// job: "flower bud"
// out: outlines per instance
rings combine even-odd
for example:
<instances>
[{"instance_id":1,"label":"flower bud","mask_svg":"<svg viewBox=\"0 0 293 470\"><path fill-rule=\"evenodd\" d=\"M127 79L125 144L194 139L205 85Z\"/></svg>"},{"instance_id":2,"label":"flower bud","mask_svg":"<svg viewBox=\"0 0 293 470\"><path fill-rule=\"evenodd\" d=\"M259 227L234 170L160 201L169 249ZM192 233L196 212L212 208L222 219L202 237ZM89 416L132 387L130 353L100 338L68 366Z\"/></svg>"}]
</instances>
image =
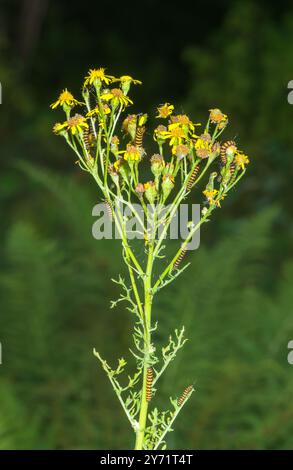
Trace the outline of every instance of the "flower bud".
<instances>
[{"instance_id":1,"label":"flower bud","mask_svg":"<svg viewBox=\"0 0 293 470\"><path fill-rule=\"evenodd\" d=\"M221 150L221 146L219 142L215 142L212 148L212 153L216 155L217 156L219 155Z\"/></svg>"},{"instance_id":2,"label":"flower bud","mask_svg":"<svg viewBox=\"0 0 293 470\"><path fill-rule=\"evenodd\" d=\"M164 175L172 175L174 171L174 165L170 162L168 162L165 166L163 172Z\"/></svg>"},{"instance_id":3,"label":"flower bud","mask_svg":"<svg viewBox=\"0 0 293 470\"><path fill-rule=\"evenodd\" d=\"M130 170L128 165L127 162L120 158L113 164L113 166L117 173L121 174L122 178L126 181L130 180L129 179L129 174Z\"/></svg>"},{"instance_id":4,"label":"flower bud","mask_svg":"<svg viewBox=\"0 0 293 470\"><path fill-rule=\"evenodd\" d=\"M121 80L121 87L124 94L127 95L129 91L131 83L131 81L132 81L130 76L123 76L123 80Z\"/></svg>"},{"instance_id":5,"label":"flower bud","mask_svg":"<svg viewBox=\"0 0 293 470\"><path fill-rule=\"evenodd\" d=\"M129 114L124 120L122 124L122 127L125 132L129 134L132 140L133 141L134 141L136 132L136 126L137 116L134 114Z\"/></svg>"},{"instance_id":6,"label":"flower bud","mask_svg":"<svg viewBox=\"0 0 293 470\"><path fill-rule=\"evenodd\" d=\"M143 183L138 183L135 189L135 191L140 198L142 197L144 192L145 192L145 188Z\"/></svg>"},{"instance_id":7,"label":"flower bud","mask_svg":"<svg viewBox=\"0 0 293 470\"><path fill-rule=\"evenodd\" d=\"M154 131L154 140L158 142L159 145L163 145L165 142L165 134L164 134L167 130L166 126L162 125L160 125L156 127Z\"/></svg>"},{"instance_id":8,"label":"flower bud","mask_svg":"<svg viewBox=\"0 0 293 470\"><path fill-rule=\"evenodd\" d=\"M154 204L155 200L157 196L157 191L155 183L152 181L150 181L144 184L145 194L145 195L150 204Z\"/></svg>"},{"instance_id":9,"label":"flower bud","mask_svg":"<svg viewBox=\"0 0 293 470\"><path fill-rule=\"evenodd\" d=\"M170 174L165 174L163 177L162 185L162 189L165 200L167 198L174 187L174 177Z\"/></svg>"},{"instance_id":10,"label":"flower bud","mask_svg":"<svg viewBox=\"0 0 293 470\"><path fill-rule=\"evenodd\" d=\"M108 167L108 171L113 181L117 186L119 182L119 164L118 166L117 164L115 168L115 164L110 164ZM116 163L120 162L119 161L115 162Z\"/></svg>"},{"instance_id":11,"label":"flower bud","mask_svg":"<svg viewBox=\"0 0 293 470\"><path fill-rule=\"evenodd\" d=\"M110 143L111 150L114 155L118 155L118 152L119 140L118 136L114 135L111 140L111 145Z\"/></svg>"},{"instance_id":12,"label":"flower bud","mask_svg":"<svg viewBox=\"0 0 293 470\"><path fill-rule=\"evenodd\" d=\"M151 170L154 175L154 176L159 177L161 174L164 168L165 163L164 160L163 156L159 154L154 154L151 158Z\"/></svg>"},{"instance_id":13,"label":"flower bud","mask_svg":"<svg viewBox=\"0 0 293 470\"><path fill-rule=\"evenodd\" d=\"M216 108L214 109L210 109L210 116L209 116L211 123L218 124L219 124L222 122L228 121L227 120L227 115L224 114L220 109Z\"/></svg>"}]
</instances>

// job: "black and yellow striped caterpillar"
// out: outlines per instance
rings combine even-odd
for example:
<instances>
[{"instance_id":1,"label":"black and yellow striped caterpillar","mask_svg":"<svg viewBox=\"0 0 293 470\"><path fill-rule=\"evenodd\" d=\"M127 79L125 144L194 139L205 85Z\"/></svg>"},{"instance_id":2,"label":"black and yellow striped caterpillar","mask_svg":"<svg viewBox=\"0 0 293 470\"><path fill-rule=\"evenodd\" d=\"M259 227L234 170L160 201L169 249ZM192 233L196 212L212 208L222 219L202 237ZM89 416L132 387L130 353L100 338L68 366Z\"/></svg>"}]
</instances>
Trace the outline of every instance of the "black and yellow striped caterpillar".
<instances>
[{"instance_id":1,"label":"black and yellow striped caterpillar","mask_svg":"<svg viewBox=\"0 0 293 470\"><path fill-rule=\"evenodd\" d=\"M87 155L86 156L88 161L89 161L92 165L94 161L92 144L93 140L93 136L91 124L89 123L88 127L84 129L83 134L83 139L86 150Z\"/></svg>"},{"instance_id":2,"label":"black and yellow striped caterpillar","mask_svg":"<svg viewBox=\"0 0 293 470\"><path fill-rule=\"evenodd\" d=\"M235 147L235 149L237 149L236 144L234 141L228 141L221 145L221 162L224 167L227 163L227 149L230 147ZM235 173L236 169L236 165L234 160L232 159L229 166L230 176L231 178Z\"/></svg>"},{"instance_id":3,"label":"black and yellow striped caterpillar","mask_svg":"<svg viewBox=\"0 0 293 470\"><path fill-rule=\"evenodd\" d=\"M187 182L187 189L189 192L192 188L200 169L199 164L194 168L194 169L191 174Z\"/></svg>"},{"instance_id":4,"label":"black and yellow striped caterpillar","mask_svg":"<svg viewBox=\"0 0 293 470\"><path fill-rule=\"evenodd\" d=\"M237 148L236 145L237 144L233 141L228 141L221 145L220 153L221 163L224 165L226 165L227 161L227 153L226 155L227 150L229 147L233 147Z\"/></svg>"},{"instance_id":5,"label":"black and yellow striped caterpillar","mask_svg":"<svg viewBox=\"0 0 293 470\"><path fill-rule=\"evenodd\" d=\"M182 395L178 398L177 402L177 406L181 406L186 400L190 394L193 390L193 386L191 385L190 385L183 391Z\"/></svg>"},{"instance_id":6,"label":"black and yellow striped caterpillar","mask_svg":"<svg viewBox=\"0 0 293 470\"><path fill-rule=\"evenodd\" d=\"M145 131L145 126L137 126L135 135L134 144L134 145L138 147L142 147L143 145L143 138Z\"/></svg>"},{"instance_id":7,"label":"black and yellow striped caterpillar","mask_svg":"<svg viewBox=\"0 0 293 470\"><path fill-rule=\"evenodd\" d=\"M90 131L89 127L88 127L84 129L83 134L83 139L85 146L86 149L89 153L90 151L91 144L90 140L91 138Z\"/></svg>"},{"instance_id":8,"label":"black and yellow striped caterpillar","mask_svg":"<svg viewBox=\"0 0 293 470\"><path fill-rule=\"evenodd\" d=\"M185 249L182 249L180 253L175 261L173 265L173 270L178 268L181 263L187 252Z\"/></svg>"},{"instance_id":9,"label":"black and yellow striped caterpillar","mask_svg":"<svg viewBox=\"0 0 293 470\"><path fill-rule=\"evenodd\" d=\"M146 399L148 402L151 401L152 397L152 393L153 375L153 369L150 367L147 368L146 386Z\"/></svg>"},{"instance_id":10,"label":"black and yellow striped caterpillar","mask_svg":"<svg viewBox=\"0 0 293 470\"><path fill-rule=\"evenodd\" d=\"M105 200L104 202L107 213L110 220L113 220L113 211L112 206L109 201Z\"/></svg>"},{"instance_id":11,"label":"black and yellow striped caterpillar","mask_svg":"<svg viewBox=\"0 0 293 470\"><path fill-rule=\"evenodd\" d=\"M230 173L230 174L231 179L233 175L234 176L236 169L236 165L234 160L231 161L233 162L231 162L229 167Z\"/></svg>"}]
</instances>

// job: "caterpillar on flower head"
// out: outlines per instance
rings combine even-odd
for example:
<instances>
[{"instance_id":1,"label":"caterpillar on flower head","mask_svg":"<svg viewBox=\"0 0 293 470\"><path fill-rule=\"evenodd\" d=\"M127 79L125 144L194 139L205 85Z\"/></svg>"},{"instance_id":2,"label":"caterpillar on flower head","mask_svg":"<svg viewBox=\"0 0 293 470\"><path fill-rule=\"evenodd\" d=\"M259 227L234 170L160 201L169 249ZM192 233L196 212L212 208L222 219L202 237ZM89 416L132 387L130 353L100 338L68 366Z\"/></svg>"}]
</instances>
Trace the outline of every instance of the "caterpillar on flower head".
<instances>
[{"instance_id":1,"label":"caterpillar on flower head","mask_svg":"<svg viewBox=\"0 0 293 470\"><path fill-rule=\"evenodd\" d=\"M153 375L153 369L150 367L149 366L147 370L146 385L146 399L148 402L151 401L152 397L152 393Z\"/></svg>"},{"instance_id":2,"label":"caterpillar on flower head","mask_svg":"<svg viewBox=\"0 0 293 470\"><path fill-rule=\"evenodd\" d=\"M178 268L181 263L187 252L185 249L182 249L180 253L174 263L172 269L178 269Z\"/></svg>"},{"instance_id":3,"label":"caterpillar on flower head","mask_svg":"<svg viewBox=\"0 0 293 470\"><path fill-rule=\"evenodd\" d=\"M137 122L134 140L133 143L136 147L143 147L143 138L146 128L145 129L145 124L147 120L147 114L137 115Z\"/></svg>"},{"instance_id":4,"label":"caterpillar on flower head","mask_svg":"<svg viewBox=\"0 0 293 470\"><path fill-rule=\"evenodd\" d=\"M232 155L234 154L237 149L236 143L233 141L228 141L221 145L221 153L220 151L222 165L225 166L227 163L229 155L228 154L229 149L231 149L231 156L232 158L229 165L230 177L232 177L235 173L236 169L236 165L234 159Z\"/></svg>"},{"instance_id":5,"label":"caterpillar on flower head","mask_svg":"<svg viewBox=\"0 0 293 470\"><path fill-rule=\"evenodd\" d=\"M221 145L220 153L221 163L224 165L226 165L227 161L227 151L229 148L230 147L237 149L236 143L233 141L228 141Z\"/></svg>"},{"instance_id":6,"label":"caterpillar on flower head","mask_svg":"<svg viewBox=\"0 0 293 470\"><path fill-rule=\"evenodd\" d=\"M199 172L200 167L197 165L192 172L187 182L187 189L189 192L192 188Z\"/></svg>"},{"instance_id":7,"label":"caterpillar on flower head","mask_svg":"<svg viewBox=\"0 0 293 470\"><path fill-rule=\"evenodd\" d=\"M183 391L182 395L178 398L177 402L177 406L181 406L186 400L190 394L194 389L192 385L190 385Z\"/></svg>"}]
</instances>

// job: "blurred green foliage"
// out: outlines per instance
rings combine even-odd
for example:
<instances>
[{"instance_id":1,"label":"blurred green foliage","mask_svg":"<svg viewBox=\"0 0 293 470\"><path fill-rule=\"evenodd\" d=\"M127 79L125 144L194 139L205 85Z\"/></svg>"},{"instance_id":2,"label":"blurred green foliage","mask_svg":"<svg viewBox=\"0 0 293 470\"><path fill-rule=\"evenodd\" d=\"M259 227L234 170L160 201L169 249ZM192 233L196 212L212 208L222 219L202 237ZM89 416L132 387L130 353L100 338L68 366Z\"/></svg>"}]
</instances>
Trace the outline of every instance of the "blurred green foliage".
<instances>
[{"instance_id":1,"label":"blurred green foliage","mask_svg":"<svg viewBox=\"0 0 293 470\"><path fill-rule=\"evenodd\" d=\"M135 47L127 57L128 41L119 43L114 62L117 70L123 57L132 74L149 82L145 91L136 92L146 106L162 84L169 85L166 76L173 75L169 87L164 88L164 99L172 100L174 83L176 104L196 118L205 119L207 109L218 106L230 116L231 126L225 135L237 140L250 156L251 163L245 180L202 231L200 249L191 255L193 263L177 282L163 291L155 307L160 326L157 336L158 345L163 344L174 328L184 323L190 340L162 382L158 395L154 400L159 406L166 407L169 395L179 395L186 385L194 382L196 391L170 437L170 448L292 449L292 404L293 370L287 361L287 343L293 338L292 295L292 186L289 177L293 139L290 122L293 110L287 102L287 85L292 76L293 9L275 18L273 6L265 10L254 2L232 2L222 21L196 44L191 39L181 48L190 86L180 87L171 59L160 62L157 55L138 66ZM0 367L1 416L0 421L0 449L55 448L130 448L133 443L127 425L105 376L91 353L94 346L111 362L118 356L129 354L131 317L121 308L109 310L110 300L118 296L117 287L109 280L122 270L119 241L94 241L91 235L91 209L98 199L95 187L73 164L72 156L63 143L50 133L55 118L47 107L57 91L52 88L50 70L56 43L69 33L58 20L55 27L56 35L47 35L42 45L46 53L37 60L43 82L27 79L9 53L11 46L3 35L0 44L3 60L0 66L1 81L5 84L0 115L2 167L0 178L1 242L0 249L0 340L2 344L3 363ZM78 82L83 57L63 72ZM110 52L118 40L111 32L102 39L108 46L108 63L112 62ZM49 16L57 18L56 3ZM153 69L159 70L157 78L153 76ZM81 50L87 42L83 35Z\"/></svg>"}]
</instances>

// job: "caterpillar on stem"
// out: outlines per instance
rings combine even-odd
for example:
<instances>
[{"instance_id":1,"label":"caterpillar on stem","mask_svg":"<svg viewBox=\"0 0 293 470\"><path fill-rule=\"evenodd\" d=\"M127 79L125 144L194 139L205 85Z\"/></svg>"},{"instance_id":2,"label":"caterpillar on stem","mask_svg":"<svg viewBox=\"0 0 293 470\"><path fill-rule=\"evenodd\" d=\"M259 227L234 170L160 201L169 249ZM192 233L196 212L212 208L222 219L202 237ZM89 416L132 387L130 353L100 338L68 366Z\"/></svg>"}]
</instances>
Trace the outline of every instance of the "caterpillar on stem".
<instances>
[{"instance_id":1,"label":"caterpillar on stem","mask_svg":"<svg viewBox=\"0 0 293 470\"><path fill-rule=\"evenodd\" d=\"M199 172L200 167L197 165L192 172L187 182L187 189L189 192L192 188Z\"/></svg>"},{"instance_id":2,"label":"caterpillar on stem","mask_svg":"<svg viewBox=\"0 0 293 470\"><path fill-rule=\"evenodd\" d=\"M173 270L175 269L176 271L179 267L182 261L186 255L187 251L184 249L182 249L182 250L175 261L172 268Z\"/></svg>"},{"instance_id":3,"label":"caterpillar on stem","mask_svg":"<svg viewBox=\"0 0 293 470\"><path fill-rule=\"evenodd\" d=\"M153 369L150 367L149 366L147 370L146 387L146 399L149 403L151 401L152 397L152 393L153 375Z\"/></svg>"},{"instance_id":4,"label":"caterpillar on stem","mask_svg":"<svg viewBox=\"0 0 293 470\"><path fill-rule=\"evenodd\" d=\"M188 385L190 386L186 387L181 396L178 398L177 403L178 406L182 406L182 405L186 400L190 394L194 389L193 385Z\"/></svg>"}]
</instances>

